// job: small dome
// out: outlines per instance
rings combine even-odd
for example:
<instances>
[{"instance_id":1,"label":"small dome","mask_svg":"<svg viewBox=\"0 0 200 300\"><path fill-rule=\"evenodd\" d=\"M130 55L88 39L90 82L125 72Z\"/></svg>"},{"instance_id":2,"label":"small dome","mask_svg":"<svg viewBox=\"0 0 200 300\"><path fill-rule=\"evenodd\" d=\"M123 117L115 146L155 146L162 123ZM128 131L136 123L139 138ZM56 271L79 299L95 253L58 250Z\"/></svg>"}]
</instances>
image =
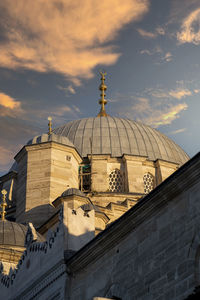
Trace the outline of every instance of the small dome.
<instances>
[{"instance_id":1,"label":"small dome","mask_svg":"<svg viewBox=\"0 0 200 300\"><path fill-rule=\"evenodd\" d=\"M72 142L66 137L61 135L58 135L53 133L49 135L47 134L43 134L40 136L36 136L32 139L28 141L27 145L36 144L38 144L48 142L54 142L65 145L69 146L74 148L74 146Z\"/></svg>"},{"instance_id":2,"label":"small dome","mask_svg":"<svg viewBox=\"0 0 200 300\"><path fill-rule=\"evenodd\" d=\"M67 190L63 192L61 196L63 197L72 195L76 195L85 197L85 194L78 189L76 188L71 188L67 189Z\"/></svg>"},{"instance_id":3,"label":"small dome","mask_svg":"<svg viewBox=\"0 0 200 300\"><path fill-rule=\"evenodd\" d=\"M23 225L15 222L11 222L6 220L4 221L0 220L0 246L6 245L7 246L11 246L24 247L26 234L27 232L28 226ZM39 233L37 233L38 237L37 241L41 242L45 240L44 239Z\"/></svg>"},{"instance_id":4,"label":"small dome","mask_svg":"<svg viewBox=\"0 0 200 300\"><path fill-rule=\"evenodd\" d=\"M160 132L150 127L139 122L136 122L132 120L108 116L102 117L88 118L72 121L64 125L53 130L53 133L67 137L74 145L81 155L82 157L86 157L91 154L90 138L92 141L92 154L109 154L113 157L121 157L123 154L139 156L146 156L150 160L162 159L169 162L173 162L181 165L188 161L189 157L176 143Z\"/></svg>"}]
</instances>

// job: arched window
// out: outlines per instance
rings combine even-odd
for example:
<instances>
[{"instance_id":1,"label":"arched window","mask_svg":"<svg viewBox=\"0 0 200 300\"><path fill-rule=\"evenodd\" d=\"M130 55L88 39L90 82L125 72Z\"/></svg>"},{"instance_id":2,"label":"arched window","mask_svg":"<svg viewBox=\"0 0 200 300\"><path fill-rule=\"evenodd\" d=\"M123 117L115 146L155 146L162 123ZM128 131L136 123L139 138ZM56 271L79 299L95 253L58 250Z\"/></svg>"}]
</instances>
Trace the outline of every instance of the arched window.
<instances>
[{"instance_id":1,"label":"arched window","mask_svg":"<svg viewBox=\"0 0 200 300\"><path fill-rule=\"evenodd\" d=\"M148 173L144 174L143 180L144 184L144 193L147 194L153 190L154 188L154 177L151 173Z\"/></svg>"},{"instance_id":2,"label":"arched window","mask_svg":"<svg viewBox=\"0 0 200 300\"><path fill-rule=\"evenodd\" d=\"M124 190L123 177L121 171L118 169L116 169L112 171L109 175L109 191L114 192L123 192Z\"/></svg>"}]
</instances>

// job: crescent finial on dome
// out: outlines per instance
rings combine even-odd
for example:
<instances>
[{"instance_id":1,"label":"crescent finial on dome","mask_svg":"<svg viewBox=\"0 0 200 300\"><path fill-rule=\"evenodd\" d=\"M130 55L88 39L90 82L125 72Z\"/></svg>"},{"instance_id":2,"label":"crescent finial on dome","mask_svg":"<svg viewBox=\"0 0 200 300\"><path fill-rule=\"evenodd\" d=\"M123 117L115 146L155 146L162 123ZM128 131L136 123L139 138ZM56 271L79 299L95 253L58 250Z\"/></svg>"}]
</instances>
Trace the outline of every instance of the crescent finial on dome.
<instances>
[{"instance_id":1,"label":"crescent finial on dome","mask_svg":"<svg viewBox=\"0 0 200 300\"><path fill-rule=\"evenodd\" d=\"M7 192L4 188L1 192L2 194L2 200L1 205L0 205L2 210L1 210L0 214L1 212L1 217L2 221L5 221L6 208L7 204L6 201L6 196Z\"/></svg>"},{"instance_id":2,"label":"crescent finial on dome","mask_svg":"<svg viewBox=\"0 0 200 300\"><path fill-rule=\"evenodd\" d=\"M101 78L101 86L100 84L99 89L101 92L101 99L99 101L100 106L101 104L101 109L98 115L97 116L99 117L104 116L108 116L108 115L105 110L105 106L107 102L107 100L105 98L106 95L105 92L107 88L107 87L104 82L105 80L105 76L108 74L105 72L100 71L99 74L100 72Z\"/></svg>"}]
</instances>

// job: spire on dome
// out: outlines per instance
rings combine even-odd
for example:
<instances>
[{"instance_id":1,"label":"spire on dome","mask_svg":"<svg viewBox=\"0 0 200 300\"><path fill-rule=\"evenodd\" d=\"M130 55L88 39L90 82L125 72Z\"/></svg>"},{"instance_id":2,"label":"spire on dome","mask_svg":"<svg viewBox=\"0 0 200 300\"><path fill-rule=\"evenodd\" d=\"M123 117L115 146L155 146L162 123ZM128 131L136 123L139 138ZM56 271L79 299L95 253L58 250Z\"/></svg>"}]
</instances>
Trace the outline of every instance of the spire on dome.
<instances>
[{"instance_id":1,"label":"spire on dome","mask_svg":"<svg viewBox=\"0 0 200 300\"><path fill-rule=\"evenodd\" d=\"M1 209L1 213L0 211L2 221L5 221L6 207L7 205L6 200L6 196L7 192L4 188L1 192L2 196L2 201L0 206L2 210Z\"/></svg>"},{"instance_id":2,"label":"spire on dome","mask_svg":"<svg viewBox=\"0 0 200 300\"><path fill-rule=\"evenodd\" d=\"M107 101L104 97L106 96L105 92L107 88L107 87L104 82L105 78L105 76L108 74L105 72L101 72L101 71L99 72L101 76L101 86L100 84L99 89L101 92L101 99L99 101L100 106L101 104L101 109L98 115L97 116L99 117L103 116L107 116L107 114L105 110L105 106L107 102Z\"/></svg>"}]
</instances>

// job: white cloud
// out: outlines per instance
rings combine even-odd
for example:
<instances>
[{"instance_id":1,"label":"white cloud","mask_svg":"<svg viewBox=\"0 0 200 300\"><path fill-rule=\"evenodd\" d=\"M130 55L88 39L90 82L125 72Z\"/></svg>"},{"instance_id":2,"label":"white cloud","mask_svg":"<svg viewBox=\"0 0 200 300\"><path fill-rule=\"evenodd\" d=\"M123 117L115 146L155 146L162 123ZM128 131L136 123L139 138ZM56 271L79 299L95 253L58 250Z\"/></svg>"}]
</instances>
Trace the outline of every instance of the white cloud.
<instances>
[{"instance_id":1,"label":"white cloud","mask_svg":"<svg viewBox=\"0 0 200 300\"><path fill-rule=\"evenodd\" d=\"M177 89L172 90L174 89L169 90L169 91L161 89L153 90L150 92L152 97L159 98L174 98L179 100L186 97L187 96L191 96L192 94L192 93L189 89L183 88L175 88Z\"/></svg>"},{"instance_id":2,"label":"white cloud","mask_svg":"<svg viewBox=\"0 0 200 300\"><path fill-rule=\"evenodd\" d=\"M75 88L71 85L70 85L67 87L63 87L59 85L58 84L57 88L64 91L67 96L70 94L68 93L72 94L76 94L76 92Z\"/></svg>"},{"instance_id":3,"label":"white cloud","mask_svg":"<svg viewBox=\"0 0 200 300\"><path fill-rule=\"evenodd\" d=\"M170 133L170 134L175 135L186 131L186 128L183 128L175 130L171 132Z\"/></svg>"},{"instance_id":4,"label":"white cloud","mask_svg":"<svg viewBox=\"0 0 200 300\"><path fill-rule=\"evenodd\" d=\"M120 111L120 116L124 116L127 118L136 120L156 128L160 126L171 124L175 120L180 117L181 113L185 110L187 110L188 106L186 103L175 103L169 100L165 101L157 99L155 100L151 95L151 91L145 92L140 96L136 95L129 96L127 95L121 95L115 96L119 103L113 107L116 111ZM120 104L123 103L123 106Z\"/></svg>"},{"instance_id":5,"label":"white cloud","mask_svg":"<svg viewBox=\"0 0 200 300\"><path fill-rule=\"evenodd\" d=\"M173 56L172 56L171 52L167 52L163 58L164 61L169 62L171 61Z\"/></svg>"},{"instance_id":6,"label":"white cloud","mask_svg":"<svg viewBox=\"0 0 200 300\"><path fill-rule=\"evenodd\" d=\"M177 38L180 43L192 43L196 45L199 45L200 43L200 8L198 8L194 10L184 19L180 30L177 34Z\"/></svg>"},{"instance_id":7,"label":"white cloud","mask_svg":"<svg viewBox=\"0 0 200 300\"><path fill-rule=\"evenodd\" d=\"M133 106L132 107L132 111L136 112L135 116L136 120L144 122L144 123L154 127L158 127L162 125L166 125L170 124L176 119L180 117L180 113L188 108L188 105L185 103L174 105L169 103L164 105L161 103L156 103L149 100L151 99L141 97L137 97L135 102ZM130 112L126 113L128 114L130 118Z\"/></svg>"},{"instance_id":8,"label":"white cloud","mask_svg":"<svg viewBox=\"0 0 200 300\"><path fill-rule=\"evenodd\" d=\"M16 69L20 68L34 70L40 72L55 72L63 74L72 81L74 85L80 85L80 78L90 78L93 74L93 68L99 64L108 65L114 64L118 59L120 55L113 46L108 43L114 40L120 29L131 22L140 20L149 8L149 0L112 0L106 1L90 0L86 1L78 0L53 0L49 1L39 0L35 1L29 0L18 0L17 4L12 0L0 1L0 24L2 33L5 37L0 44L0 66L12 69Z\"/></svg>"}]
</instances>

